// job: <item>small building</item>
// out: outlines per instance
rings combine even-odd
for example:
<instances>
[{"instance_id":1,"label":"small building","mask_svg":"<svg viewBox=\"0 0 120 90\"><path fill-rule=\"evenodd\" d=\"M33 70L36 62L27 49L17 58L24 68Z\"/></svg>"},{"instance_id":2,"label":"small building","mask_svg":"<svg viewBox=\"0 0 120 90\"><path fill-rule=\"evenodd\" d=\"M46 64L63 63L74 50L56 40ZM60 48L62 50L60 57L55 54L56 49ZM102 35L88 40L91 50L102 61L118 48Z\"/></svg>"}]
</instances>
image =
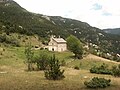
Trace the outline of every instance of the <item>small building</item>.
<instances>
[{"instance_id":1,"label":"small building","mask_svg":"<svg viewBox=\"0 0 120 90\"><path fill-rule=\"evenodd\" d=\"M53 36L50 38L50 42L48 44L48 49L49 51L53 51L62 52L67 50L67 46L66 41L62 38L58 37L60 38L54 38Z\"/></svg>"}]
</instances>

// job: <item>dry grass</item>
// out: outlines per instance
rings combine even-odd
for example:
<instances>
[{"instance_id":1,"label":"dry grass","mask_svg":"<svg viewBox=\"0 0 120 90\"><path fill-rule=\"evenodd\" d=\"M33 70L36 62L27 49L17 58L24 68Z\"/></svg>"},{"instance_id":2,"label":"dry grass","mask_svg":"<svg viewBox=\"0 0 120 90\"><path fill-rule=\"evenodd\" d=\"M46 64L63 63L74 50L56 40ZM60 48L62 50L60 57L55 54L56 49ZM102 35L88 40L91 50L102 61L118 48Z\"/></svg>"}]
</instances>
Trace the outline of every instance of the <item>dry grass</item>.
<instances>
[{"instance_id":1,"label":"dry grass","mask_svg":"<svg viewBox=\"0 0 120 90\"><path fill-rule=\"evenodd\" d=\"M120 78L115 78L109 75L100 75L88 73L90 72L87 70L75 70L71 68L68 68L64 67L61 69L65 69L65 74L64 74L66 78L62 80L58 81L48 80L46 80L44 76L44 72L43 71L39 71L27 72L22 69L20 70L13 70L7 71L7 73L0 74L0 90L90 90L84 86L84 81L91 79L91 78L96 76L101 77L108 78L112 80L112 86L109 87L104 90L119 90L120 86Z\"/></svg>"},{"instance_id":2,"label":"dry grass","mask_svg":"<svg viewBox=\"0 0 120 90\"><path fill-rule=\"evenodd\" d=\"M56 53L56 54L61 60L64 59L67 61L67 66L60 68L65 70L65 74L64 72L65 78L62 80L56 81L50 80L46 80L46 78L44 76L44 72L42 71L35 71L29 72L25 71L26 67L26 66L23 62L25 58L24 53L23 55L24 50L23 50L24 48L20 47L22 48L6 48L6 50L2 56L1 55L0 64L0 90L91 90L87 88L86 88L84 84L84 81L89 80L93 77L97 76L98 77L102 77L112 79L111 86L105 89L98 89L101 90L119 90L120 88L120 78L116 78L110 75L109 75L91 74L88 69L94 64L96 64L98 65L104 62L110 65L111 66L116 63L109 61L109 62L93 55L88 56L82 60L74 60L71 58L72 53L68 52L60 53ZM80 65L81 62L81 68L80 70L76 70L72 68L72 67L76 65Z\"/></svg>"},{"instance_id":3,"label":"dry grass","mask_svg":"<svg viewBox=\"0 0 120 90\"><path fill-rule=\"evenodd\" d=\"M109 62L107 63L111 62L110 63L120 64L120 62L117 62L110 60L100 57L96 56L92 54L89 54L86 58L86 59L93 60L93 59L97 61Z\"/></svg>"}]
</instances>

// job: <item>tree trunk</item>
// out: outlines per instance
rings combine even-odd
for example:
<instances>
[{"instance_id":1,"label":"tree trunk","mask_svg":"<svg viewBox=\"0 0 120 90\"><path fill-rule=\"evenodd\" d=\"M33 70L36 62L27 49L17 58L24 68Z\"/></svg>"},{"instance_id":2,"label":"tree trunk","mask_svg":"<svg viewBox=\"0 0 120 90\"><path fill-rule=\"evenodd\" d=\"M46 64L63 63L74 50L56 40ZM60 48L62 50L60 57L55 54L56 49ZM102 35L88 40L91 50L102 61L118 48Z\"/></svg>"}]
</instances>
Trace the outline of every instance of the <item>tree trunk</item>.
<instances>
[{"instance_id":1,"label":"tree trunk","mask_svg":"<svg viewBox=\"0 0 120 90\"><path fill-rule=\"evenodd\" d=\"M28 71L32 71L33 70L32 65L32 63L28 63Z\"/></svg>"}]
</instances>

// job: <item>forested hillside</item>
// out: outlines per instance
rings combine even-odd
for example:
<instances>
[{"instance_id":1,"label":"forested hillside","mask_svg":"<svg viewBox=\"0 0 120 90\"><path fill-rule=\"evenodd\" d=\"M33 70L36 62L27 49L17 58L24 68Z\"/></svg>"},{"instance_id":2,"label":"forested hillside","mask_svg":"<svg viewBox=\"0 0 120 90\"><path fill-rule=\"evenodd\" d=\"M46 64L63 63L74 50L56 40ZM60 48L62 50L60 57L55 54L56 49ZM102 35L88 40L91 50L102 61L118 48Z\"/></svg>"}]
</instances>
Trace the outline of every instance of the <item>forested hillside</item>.
<instances>
[{"instance_id":1,"label":"forested hillside","mask_svg":"<svg viewBox=\"0 0 120 90\"><path fill-rule=\"evenodd\" d=\"M20 6L15 2L11 0L5 0L7 1L0 2L0 32L1 34L5 33L8 35L11 33L18 33L22 34L31 35L37 34L40 37L44 38L48 38L52 35L60 36L64 38L67 38L70 34L75 35L78 39L79 37L80 41L89 46L89 50L88 51L92 53L106 58L113 59L118 61L120 60L118 56L116 55L120 54L120 37L116 35L108 34L99 29L95 27L92 27L88 24L87 23L71 19L61 17L57 16L48 16L40 14L37 14L29 12ZM0 38L0 41L4 39L2 38Z\"/></svg>"},{"instance_id":2,"label":"forested hillside","mask_svg":"<svg viewBox=\"0 0 120 90\"><path fill-rule=\"evenodd\" d=\"M105 31L107 33L113 34L120 35L120 28L117 28L113 29L103 29L103 31Z\"/></svg>"}]
</instances>

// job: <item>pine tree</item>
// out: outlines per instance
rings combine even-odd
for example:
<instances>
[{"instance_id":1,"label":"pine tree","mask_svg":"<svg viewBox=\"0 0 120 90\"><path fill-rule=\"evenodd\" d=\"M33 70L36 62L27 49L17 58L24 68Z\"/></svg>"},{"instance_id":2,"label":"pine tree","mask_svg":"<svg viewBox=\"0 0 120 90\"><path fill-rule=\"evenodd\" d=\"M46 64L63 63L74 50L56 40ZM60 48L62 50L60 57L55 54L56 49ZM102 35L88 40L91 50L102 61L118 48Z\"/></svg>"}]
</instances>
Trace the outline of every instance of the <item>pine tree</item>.
<instances>
[{"instance_id":1,"label":"pine tree","mask_svg":"<svg viewBox=\"0 0 120 90\"><path fill-rule=\"evenodd\" d=\"M64 78L66 76L63 75L64 71L64 70L61 71L60 67L60 63L58 59L55 58L55 56L54 54L52 58L51 56L50 62L49 60L48 68L45 72L45 77L50 80L59 80Z\"/></svg>"}]
</instances>

